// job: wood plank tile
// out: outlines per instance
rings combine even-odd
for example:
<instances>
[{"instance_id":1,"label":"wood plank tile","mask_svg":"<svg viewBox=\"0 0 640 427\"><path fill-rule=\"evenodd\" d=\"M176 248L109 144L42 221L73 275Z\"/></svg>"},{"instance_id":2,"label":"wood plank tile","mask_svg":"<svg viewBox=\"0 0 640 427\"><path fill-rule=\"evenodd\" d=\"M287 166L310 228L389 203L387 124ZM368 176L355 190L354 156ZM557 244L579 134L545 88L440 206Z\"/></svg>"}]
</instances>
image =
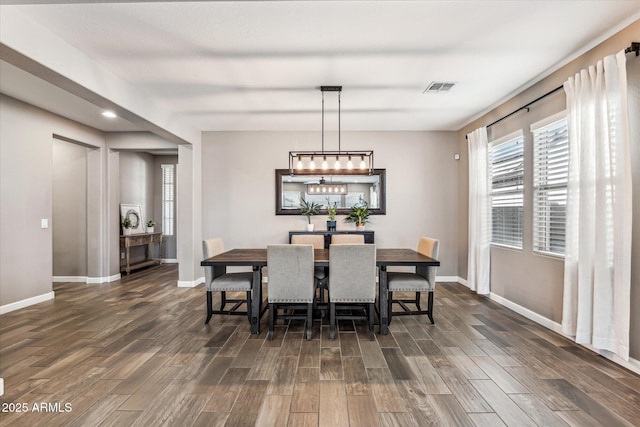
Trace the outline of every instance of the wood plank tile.
<instances>
[{"instance_id":1,"label":"wood plank tile","mask_svg":"<svg viewBox=\"0 0 640 427\"><path fill-rule=\"evenodd\" d=\"M507 425L526 426L536 426L536 423L523 411L491 380L470 380L470 382L486 400L493 409Z\"/></svg>"},{"instance_id":2,"label":"wood plank tile","mask_svg":"<svg viewBox=\"0 0 640 427\"><path fill-rule=\"evenodd\" d=\"M379 423L380 427L399 427L414 426L418 425L418 421L413 417L413 414L409 413L399 413L386 412L382 413L379 413Z\"/></svg>"},{"instance_id":3,"label":"wood plank tile","mask_svg":"<svg viewBox=\"0 0 640 427\"><path fill-rule=\"evenodd\" d=\"M377 411L381 413L386 412L405 412L406 408L403 399L398 390L394 380L388 368L366 368L369 379L369 384L376 403Z\"/></svg>"},{"instance_id":4,"label":"wood plank tile","mask_svg":"<svg viewBox=\"0 0 640 427\"><path fill-rule=\"evenodd\" d=\"M210 398L202 410L206 412L225 413L229 413L234 405L251 368L229 368L220 380L218 384L211 386L207 388Z\"/></svg>"},{"instance_id":5,"label":"wood plank tile","mask_svg":"<svg viewBox=\"0 0 640 427\"><path fill-rule=\"evenodd\" d=\"M339 347L335 348L320 348L320 380L339 380L344 378L342 363L342 360Z\"/></svg>"},{"instance_id":6,"label":"wood plank tile","mask_svg":"<svg viewBox=\"0 0 640 427\"><path fill-rule=\"evenodd\" d=\"M240 351L237 356L233 359L232 367L237 368L245 367L249 368L253 367L258 354L262 346L263 342L262 340L254 340L248 339L242 346Z\"/></svg>"},{"instance_id":7,"label":"wood plank tile","mask_svg":"<svg viewBox=\"0 0 640 427\"><path fill-rule=\"evenodd\" d=\"M497 414L493 413L470 413L469 416L475 426L480 427L494 427L505 426L504 422L500 418Z\"/></svg>"},{"instance_id":8,"label":"wood plank tile","mask_svg":"<svg viewBox=\"0 0 640 427\"><path fill-rule=\"evenodd\" d=\"M275 371L280 349L278 348L273 348L263 347L258 353L257 357L248 375L247 380L265 380L270 381Z\"/></svg>"},{"instance_id":9,"label":"wood plank tile","mask_svg":"<svg viewBox=\"0 0 640 427\"><path fill-rule=\"evenodd\" d=\"M290 412L312 412L317 413L319 410L319 394L320 390L319 385L319 368L309 368L299 367L296 374Z\"/></svg>"},{"instance_id":10,"label":"wood plank tile","mask_svg":"<svg viewBox=\"0 0 640 427\"><path fill-rule=\"evenodd\" d=\"M264 398L254 426L262 426L266 427L277 426L284 426L288 424L289 410L291 400L291 396L283 395L268 395Z\"/></svg>"},{"instance_id":11,"label":"wood plank tile","mask_svg":"<svg viewBox=\"0 0 640 427\"><path fill-rule=\"evenodd\" d=\"M552 411L540 400L535 395L529 394L511 394L509 397L531 418L539 425L553 427L555 426L560 427L566 427L568 424Z\"/></svg>"},{"instance_id":12,"label":"wood plank tile","mask_svg":"<svg viewBox=\"0 0 640 427\"><path fill-rule=\"evenodd\" d=\"M363 341L360 341L360 346L365 367L370 368L387 368L387 364L385 359L379 346L377 341L372 342L367 340Z\"/></svg>"},{"instance_id":13,"label":"wood plank tile","mask_svg":"<svg viewBox=\"0 0 640 427\"><path fill-rule=\"evenodd\" d=\"M366 427L374 426L378 424L378 418L376 410L376 405L372 395L364 394L359 395L347 394L346 398L348 407L349 419L349 425L353 427L361 426Z\"/></svg>"},{"instance_id":14,"label":"wood plank tile","mask_svg":"<svg viewBox=\"0 0 640 427\"><path fill-rule=\"evenodd\" d=\"M357 357L361 356L360 344L356 333L342 333L340 337L340 343L341 353L343 357L347 357L352 356Z\"/></svg>"},{"instance_id":15,"label":"wood plank tile","mask_svg":"<svg viewBox=\"0 0 640 427\"><path fill-rule=\"evenodd\" d=\"M392 375L395 380L402 380L417 379L417 376L403 355L399 348L382 348L382 352Z\"/></svg>"},{"instance_id":16,"label":"wood plank tile","mask_svg":"<svg viewBox=\"0 0 640 427\"><path fill-rule=\"evenodd\" d=\"M451 392L455 395L466 412L493 412L492 408L483 397L471 384L461 372L456 367L436 367L436 370Z\"/></svg>"},{"instance_id":17,"label":"wood plank tile","mask_svg":"<svg viewBox=\"0 0 640 427\"><path fill-rule=\"evenodd\" d=\"M288 427L318 427L318 413L297 413L293 412L289 414Z\"/></svg>"},{"instance_id":18,"label":"wood plank tile","mask_svg":"<svg viewBox=\"0 0 640 427\"><path fill-rule=\"evenodd\" d=\"M345 384L345 390L348 395L370 394L371 393L367 374L362 357L343 357L342 360Z\"/></svg>"},{"instance_id":19,"label":"wood plank tile","mask_svg":"<svg viewBox=\"0 0 640 427\"><path fill-rule=\"evenodd\" d=\"M415 357L407 358L408 362L415 373L416 372L420 377L424 385L427 394L450 394L451 392L446 384L442 379L427 357L423 356L421 357Z\"/></svg>"},{"instance_id":20,"label":"wood plank tile","mask_svg":"<svg viewBox=\"0 0 640 427\"><path fill-rule=\"evenodd\" d=\"M243 384L242 388L225 424L225 426L242 426L255 425L264 399L266 395L266 390L268 386L268 381L259 380L255 381L248 380Z\"/></svg>"},{"instance_id":21,"label":"wood plank tile","mask_svg":"<svg viewBox=\"0 0 640 427\"><path fill-rule=\"evenodd\" d=\"M488 376L492 380L506 393L529 393L529 391L526 387L516 380L492 359L487 356L478 357L476 356L470 357Z\"/></svg>"},{"instance_id":22,"label":"wood plank tile","mask_svg":"<svg viewBox=\"0 0 640 427\"><path fill-rule=\"evenodd\" d=\"M276 363L275 372L270 382L267 390L267 394L290 395L293 393L294 384L297 368L298 360L298 356L285 356L279 358Z\"/></svg>"},{"instance_id":23,"label":"wood plank tile","mask_svg":"<svg viewBox=\"0 0 640 427\"><path fill-rule=\"evenodd\" d=\"M344 385L344 381L338 380L331 380L329 381L320 381L320 394L319 427L324 427L349 426L349 417L346 392Z\"/></svg>"},{"instance_id":24,"label":"wood plank tile","mask_svg":"<svg viewBox=\"0 0 640 427\"><path fill-rule=\"evenodd\" d=\"M435 410L438 417L442 425L474 427L474 425L472 421L453 395L444 395L427 395L427 399L431 405Z\"/></svg>"},{"instance_id":25,"label":"wood plank tile","mask_svg":"<svg viewBox=\"0 0 640 427\"><path fill-rule=\"evenodd\" d=\"M314 340L308 341L304 340L301 342L300 357L298 366L303 367L320 368L320 340Z\"/></svg>"}]
</instances>

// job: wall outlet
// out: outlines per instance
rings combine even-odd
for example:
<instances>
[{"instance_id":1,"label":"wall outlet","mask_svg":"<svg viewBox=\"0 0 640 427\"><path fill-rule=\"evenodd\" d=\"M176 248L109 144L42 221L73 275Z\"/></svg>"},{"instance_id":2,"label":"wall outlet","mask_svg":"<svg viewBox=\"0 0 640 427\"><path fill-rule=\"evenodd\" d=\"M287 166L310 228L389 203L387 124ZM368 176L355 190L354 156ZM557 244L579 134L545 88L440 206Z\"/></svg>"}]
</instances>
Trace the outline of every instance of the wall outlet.
<instances>
[{"instance_id":1,"label":"wall outlet","mask_svg":"<svg viewBox=\"0 0 640 427\"><path fill-rule=\"evenodd\" d=\"M47 229L49 226L48 219L41 219L41 228L43 229Z\"/></svg>"},{"instance_id":2,"label":"wall outlet","mask_svg":"<svg viewBox=\"0 0 640 427\"><path fill-rule=\"evenodd\" d=\"M460 154L456 153L455 155L454 153L454 160L459 160L460 158Z\"/></svg>"}]
</instances>

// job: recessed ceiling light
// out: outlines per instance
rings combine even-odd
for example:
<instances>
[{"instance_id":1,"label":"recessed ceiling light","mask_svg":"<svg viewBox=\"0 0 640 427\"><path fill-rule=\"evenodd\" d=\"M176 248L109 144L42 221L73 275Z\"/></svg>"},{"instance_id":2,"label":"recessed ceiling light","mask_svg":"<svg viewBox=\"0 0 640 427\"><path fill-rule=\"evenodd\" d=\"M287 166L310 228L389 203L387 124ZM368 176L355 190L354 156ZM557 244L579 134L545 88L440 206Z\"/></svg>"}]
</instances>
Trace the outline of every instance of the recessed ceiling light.
<instances>
[{"instance_id":1,"label":"recessed ceiling light","mask_svg":"<svg viewBox=\"0 0 640 427\"><path fill-rule=\"evenodd\" d=\"M107 110L102 113L102 114L104 117L111 118L116 118L117 116L113 111Z\"/></svg>"}]
</instances>

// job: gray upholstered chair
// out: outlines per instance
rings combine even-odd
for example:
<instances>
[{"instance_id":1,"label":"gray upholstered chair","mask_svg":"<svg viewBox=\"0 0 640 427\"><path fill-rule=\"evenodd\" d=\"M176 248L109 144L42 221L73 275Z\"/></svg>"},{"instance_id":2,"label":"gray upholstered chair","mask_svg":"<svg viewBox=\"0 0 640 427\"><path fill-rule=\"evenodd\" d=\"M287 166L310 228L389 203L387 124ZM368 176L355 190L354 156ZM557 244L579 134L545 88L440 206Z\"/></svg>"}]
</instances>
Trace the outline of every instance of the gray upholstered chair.
<instances>
[{"instance_id":1,"label":"gray upholstered chair","mask_svg":"<svg viewBox=\"0 0 640 427\"><path fill-rule=\"evenodd\" d=\"M252 272L225 273L214 278L214 267L205 267L205 279L207 310L207 315L205 324L208 324L213 314L242 315L246 315L250 320L251 312L251 302ZM222 238L212 238L203 241L203 257L207 259L223 252L224 252L224 246ZM213 310L212 292L221 292L221 304L219 310ZM240 291L246 293L246 299L228 299L226 293ZM246 311L239 311L238 308L244 303L246 303ZM233 304L233 306L227 309L226 304Z\"/></svg>"},{"instance_id":2,"label":"gray upholstered chair","mask_svg":"<svg viewBox=\"0 0 640 427\"><path fill-rule=\"evenodd\" d=\"M325 239L324 234L295 234L291 236L291 244L312 244L314 249L324 249ZM314 274L316 281L316 285L319 294L317 300L318 303L325 303L324 293L327 288L328 276L328 267L314 267Z\"/></svg>"},{"instance_id":3,"label":"gray upholstered chair","mask_svg":"<svg viewBox=\"0 0 640 427\"><path fill-rule=\"evenodd\" d=\"M360 234L333 234L331 238L331 244L364 244L364 235Z\"/></svg>"},{"instance_id":4,"label":"gray upholstered chair","mask_svg":"<svg viewBox=\"0 0 640 427\"><path fill-rule=\"evenodd\" d=\"M330 244L329 280L330 339L334 339L336 319L350 319L363 318L368 320L369 326L370 338L374 340L374 319L376 288L376 246L372 244ZM335 313L339 304L341 310L349 310L353 314L348 315ZM357 311L366 310L367 316L356 315Z\"/></svg>"},{"instance_id":5,"label":"gray upholstered chair","mask_svg":"<svg viewBox=\"0 0 640 427\"><path fill-rule=\"evenodd\" d=\"M313 305L315 297L314 258L313 245L269 245L267 249L268 287L269 325L268 339L272 340L276 318L297 319L306 319L307 340L311 340L313 316ZM297 315L295 309L306 309L306 315ZM278 315L278 309L283 309L283 314ZM291 314L285 314L287 310L291 310Z\"/></svg>"},{"instance_id":6,"label":"gray upholstered chair","mask_svg":"<svg viewBox=\"0 0 640 427\"><path fill-rule=\"evenodd\" d=\"M389 323L394 315L427 314L432 324L434 323L433 314L433 299L435 286L437 267L427 267L423 268L417 268L415 273L405 272L388 272L387 276L388 284L389 318ZM439 252L439 241L431 238L423 237L419 240L418 248L418 252L426 256L437 259ZM415 292L415 299L393 299L394 292ZM427 310L421 310L420 299L421 292L428 292L428 305ZM404 310L393 312L392 309L394 303L398 304ZM417 310L410 310L407 304L414 304Z\"/></svg>"}]
</instances>

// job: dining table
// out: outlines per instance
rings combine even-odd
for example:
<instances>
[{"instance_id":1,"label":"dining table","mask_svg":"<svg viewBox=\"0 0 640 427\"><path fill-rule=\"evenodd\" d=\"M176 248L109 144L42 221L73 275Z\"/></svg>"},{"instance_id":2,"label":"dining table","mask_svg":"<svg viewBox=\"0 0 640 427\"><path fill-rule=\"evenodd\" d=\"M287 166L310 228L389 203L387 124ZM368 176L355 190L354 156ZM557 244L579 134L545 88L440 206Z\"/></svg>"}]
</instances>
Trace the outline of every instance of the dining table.
<instances>
[{"instance_id":1,"label":"dining table","mask_svg":"<svg viewBox=\"0 0 640 427\"><path fill-rule=\"evenodd\" d=\"M262 299L262 268L267 266L267 248L249 248L245 249L232 249L201 261L201 267L213 267L213 278L218 277L226 273L226 267L251 267L253 272L252 289L252 304L250 318L251 334L260 334L260 319L265 305ZM429 267L440 266L440 261L424 255L412 249L400 248L376 248L376 264L379 269L378 299L379 303L379 331L381 335L387 335L390 318L388 302L388 290L387 267L392 266L415 267L417 273L425 276ZM329 249L314 249L314 263L316 267L329 267Z\"/></svg>"}]
</instances>

